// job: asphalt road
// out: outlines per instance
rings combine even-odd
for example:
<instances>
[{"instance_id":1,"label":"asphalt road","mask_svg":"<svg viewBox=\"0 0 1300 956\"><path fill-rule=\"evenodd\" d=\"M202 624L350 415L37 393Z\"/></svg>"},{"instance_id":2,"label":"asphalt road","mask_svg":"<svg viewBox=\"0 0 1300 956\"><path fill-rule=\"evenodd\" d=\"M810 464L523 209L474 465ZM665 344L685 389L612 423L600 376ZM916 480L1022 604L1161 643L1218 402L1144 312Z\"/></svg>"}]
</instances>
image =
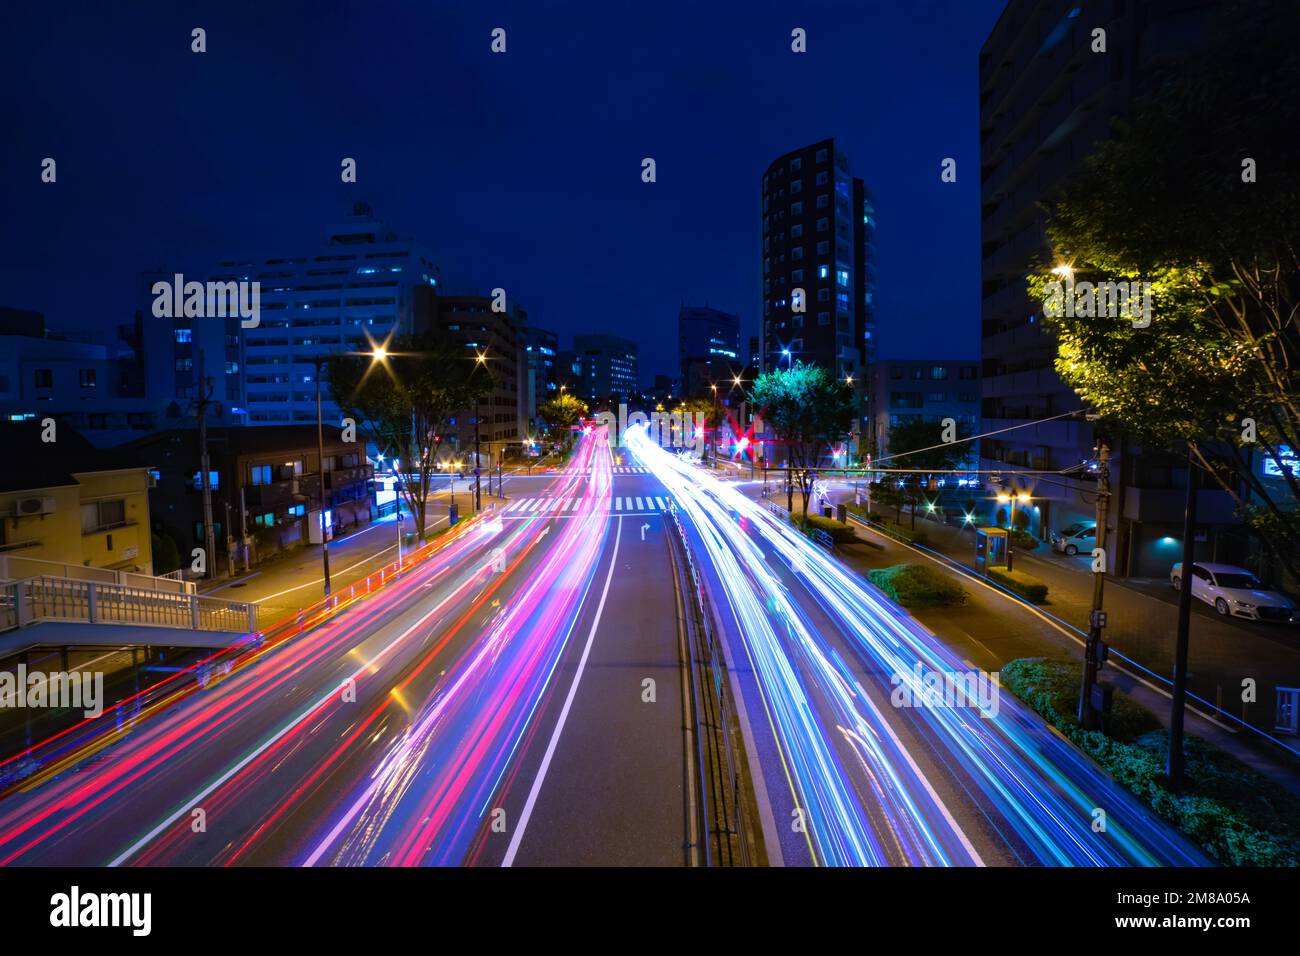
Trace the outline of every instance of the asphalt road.
<instances>
[{"instance_id":1,"label":"asphalt road","mask_svg":"<svg viewBox=\"0 0 1300 956\"><path fill-rule=\"evenodd\" d=\"M366 600L194 696L138 723L130 732L62 773L0 802L0 862L12 864L239 864L682 863L685 822L683 751L673 595L658 513L612 513L616 489L650 494L653 479L609 474L608 455L586 474L529 481L570 504L569 509L491 516L449 538L430 559ZM646 679L655 680L654 703L644 701Z\"/></svg>"},{"instance_id":2,"label":"asphalt road","mask_svg":"<svg viewBox=\"0 0 1300 956\"><path fill-rule=\"evenodd\" d=\"M762 776L770 835L787 864L854 865L958 865L1010 863L1060 865L1200 865L1208 861L1196 850L1008 694L988 708L969 698L920 703L930 677L960 677L972 669L942 640L752 499L753 485L718 481L698 469L676 467L669 459L657 467L690 513L697 552L708 565L708 588L720 611Z\"/></svg>"}]
</instances>

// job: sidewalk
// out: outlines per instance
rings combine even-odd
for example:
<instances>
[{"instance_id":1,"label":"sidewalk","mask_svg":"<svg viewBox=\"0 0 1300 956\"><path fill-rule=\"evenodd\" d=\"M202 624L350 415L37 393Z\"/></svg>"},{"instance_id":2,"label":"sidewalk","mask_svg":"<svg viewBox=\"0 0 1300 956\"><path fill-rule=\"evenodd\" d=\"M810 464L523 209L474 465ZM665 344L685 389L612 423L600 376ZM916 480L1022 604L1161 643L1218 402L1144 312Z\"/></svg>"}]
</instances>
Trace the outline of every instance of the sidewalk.
<instances>
[{"instance_id":1,"label":"sidewalk","mask_svg":"<svg viewBox=\"0 0 1300 956\"><path fill-rule=\"evenodd\" d=\"M323 571L320 545L309 545L279 554L233 578L219 578L199 583L199 592L230 600L260 603L261 623L276 620L313 603L323 597ZM395 515L388 515L330 541L331 587L336 591L362 580L385 564L395 562L397 555ZM426 516L426 534L432 535L447 528L450 497L445 490L430 495ZM472 515L472 490L467 494L464 482L457 482L455 497L462 520ZM414 527L411 514L403 510L403 531L409 534ZM490 500L485 480L482 493L485 505Z\"/></svg>"},{"instance_id":2,"label":"sidewalk","mask_svg":"<svg viewBox=\"0 0 1300 956\"><path fill-rule=\"evenodd\" d=\"M928 560L960 581L971 597L965 607L914 610L911 614L960 652L971 666L992 671L1019 657L1044 657L1082 663L1083 636L1091 607L1091 575L1020 551L1015 554L1016 567L1049 583L1049 602L1036 610L981 580L971 578L892 539L855 525L860 543L839 549L841 560L861 574L871 569ZM1271 629L1256 634L1233 623L1194 615L1191 629L1189 690L1215 702L1216 686L1239 687L1241 677L1253 676L1258 682L1258 703L1241 706L1245 716L1268 722L1263 730L1270 733L1274 686L1300 686L1300 646L1295 629ZM1167 727L1171 708L1167 684L1156 677L1171 674L1176 605L1107 579L1104 603L1110 618L1104 635L1114 650L1102 673L1104 679L1152 711ZM1187 733L1203 738L1295 793L1300 795L1300 762L1234 722L1213 720L1189 708L1186 720ZM974 560L974 533L918 517L917 526L930 534L928 548L971 568ZM1137 661L1137 666L1124 664L1116 652ZM1280 737L1293 747L1300 742Z\"/></svg>"}]
</instances>

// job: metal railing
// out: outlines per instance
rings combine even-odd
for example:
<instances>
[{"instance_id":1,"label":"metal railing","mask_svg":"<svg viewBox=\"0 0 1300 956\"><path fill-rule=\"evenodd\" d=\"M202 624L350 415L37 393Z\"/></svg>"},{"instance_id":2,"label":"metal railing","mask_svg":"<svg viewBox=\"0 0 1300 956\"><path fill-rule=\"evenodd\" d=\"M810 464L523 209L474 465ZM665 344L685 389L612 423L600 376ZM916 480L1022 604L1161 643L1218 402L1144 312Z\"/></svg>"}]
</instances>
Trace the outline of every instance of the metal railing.
<instances>
[{"instance_id":1,"label":"metal railing","mask_svg":"<svg viewBox=\"0 0 1300 956\"><path fill-rule=\"evenodd\" d=\"M13 582L6 587L5 599L12 602L11 628L39 621L60 621L182 628L197 630L247 632L257 629L257 604L227 601L193 594L174 593L87 580L42 575Z\"/></svg>"},{"instance_id":2,"label":"metal railing","mask_svg":"<svg viewBox=\"0 0 1300 956\"><path fill-rule=\"evenodd\" d=\"M670 504L669 513L676 533L668 536L679 581L683 583L688 672L696 732L696 773L700 783L699 825L704 832L700 847L706 866L751 865L752 859L741 782L742 775L733 740L740 726L723 650L714 629L704 586L688 536L674 504Z\"/></svg>"}]
</instances>

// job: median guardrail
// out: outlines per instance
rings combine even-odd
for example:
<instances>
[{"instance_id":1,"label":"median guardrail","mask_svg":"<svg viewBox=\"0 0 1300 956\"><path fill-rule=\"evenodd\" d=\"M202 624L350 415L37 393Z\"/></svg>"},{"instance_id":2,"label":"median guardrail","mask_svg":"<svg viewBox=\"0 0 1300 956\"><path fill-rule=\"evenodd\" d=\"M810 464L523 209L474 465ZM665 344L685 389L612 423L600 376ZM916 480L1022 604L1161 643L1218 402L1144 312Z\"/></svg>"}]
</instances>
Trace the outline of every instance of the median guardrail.
<instances>
[{"instance_id":1,"label":"median guardrail","mask_svg":"<svg viewBox=\"0 0 1300 956\"><path fill-rule=\"evenodd\" d=\"M704 835L698 846L705 866L750 866L753 860L746 820L741 770L733 739L739 732L739 719L726 671L725 656L711 622L705 589L687 533L674 502L668 512L675 533L667 536L680 590L686 605L683 610L687 644L687 666L696 734L696 776L699 783L698 825Z\"/></svg>"}]
</instances>

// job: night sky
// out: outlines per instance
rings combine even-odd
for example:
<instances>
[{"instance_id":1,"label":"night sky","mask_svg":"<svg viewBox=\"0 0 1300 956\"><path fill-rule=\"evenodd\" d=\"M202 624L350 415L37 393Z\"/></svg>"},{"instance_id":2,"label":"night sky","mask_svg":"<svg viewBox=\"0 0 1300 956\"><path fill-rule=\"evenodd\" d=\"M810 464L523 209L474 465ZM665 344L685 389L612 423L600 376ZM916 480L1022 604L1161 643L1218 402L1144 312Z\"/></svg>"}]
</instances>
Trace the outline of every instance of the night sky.
<instances>
[{"instance_id":1,"label":"night sky","mask_svg":"<svg viewBox=\"0 0 1300 956\"><path fill-rule=\"evenodd\" d=\"M760 181L774 156L829 135L838 138L876 199L877 312L881 357L973 357L979 353L978 52L1004 0L811 3L282 3L257 3L5 4L0 16L0 110L5 142L0 158L0 304L41 311L55 330L108 330L131 318L140 271L157 268L197 273L228 255L312 252L360 198L396 230L433 248L448 292L504 289L568 347L573 333L608 330L640 341L643 381L674 366L678 303L709 304L742 314L744 336L757 333L760 302ZM208 53L190 53L190 29L207 28ZM358 159L358 184L339 182L344 156ZM790 30L808 30L808 54L790 52ZM57 159L58 183L40 183L41 159ZM958 160L957 184L938 179L944 156ZM507 30L507 54L490 53L490 30ZM641 159L657 160L658 183L641 183Z\"/></svg>"}]
</instances>

